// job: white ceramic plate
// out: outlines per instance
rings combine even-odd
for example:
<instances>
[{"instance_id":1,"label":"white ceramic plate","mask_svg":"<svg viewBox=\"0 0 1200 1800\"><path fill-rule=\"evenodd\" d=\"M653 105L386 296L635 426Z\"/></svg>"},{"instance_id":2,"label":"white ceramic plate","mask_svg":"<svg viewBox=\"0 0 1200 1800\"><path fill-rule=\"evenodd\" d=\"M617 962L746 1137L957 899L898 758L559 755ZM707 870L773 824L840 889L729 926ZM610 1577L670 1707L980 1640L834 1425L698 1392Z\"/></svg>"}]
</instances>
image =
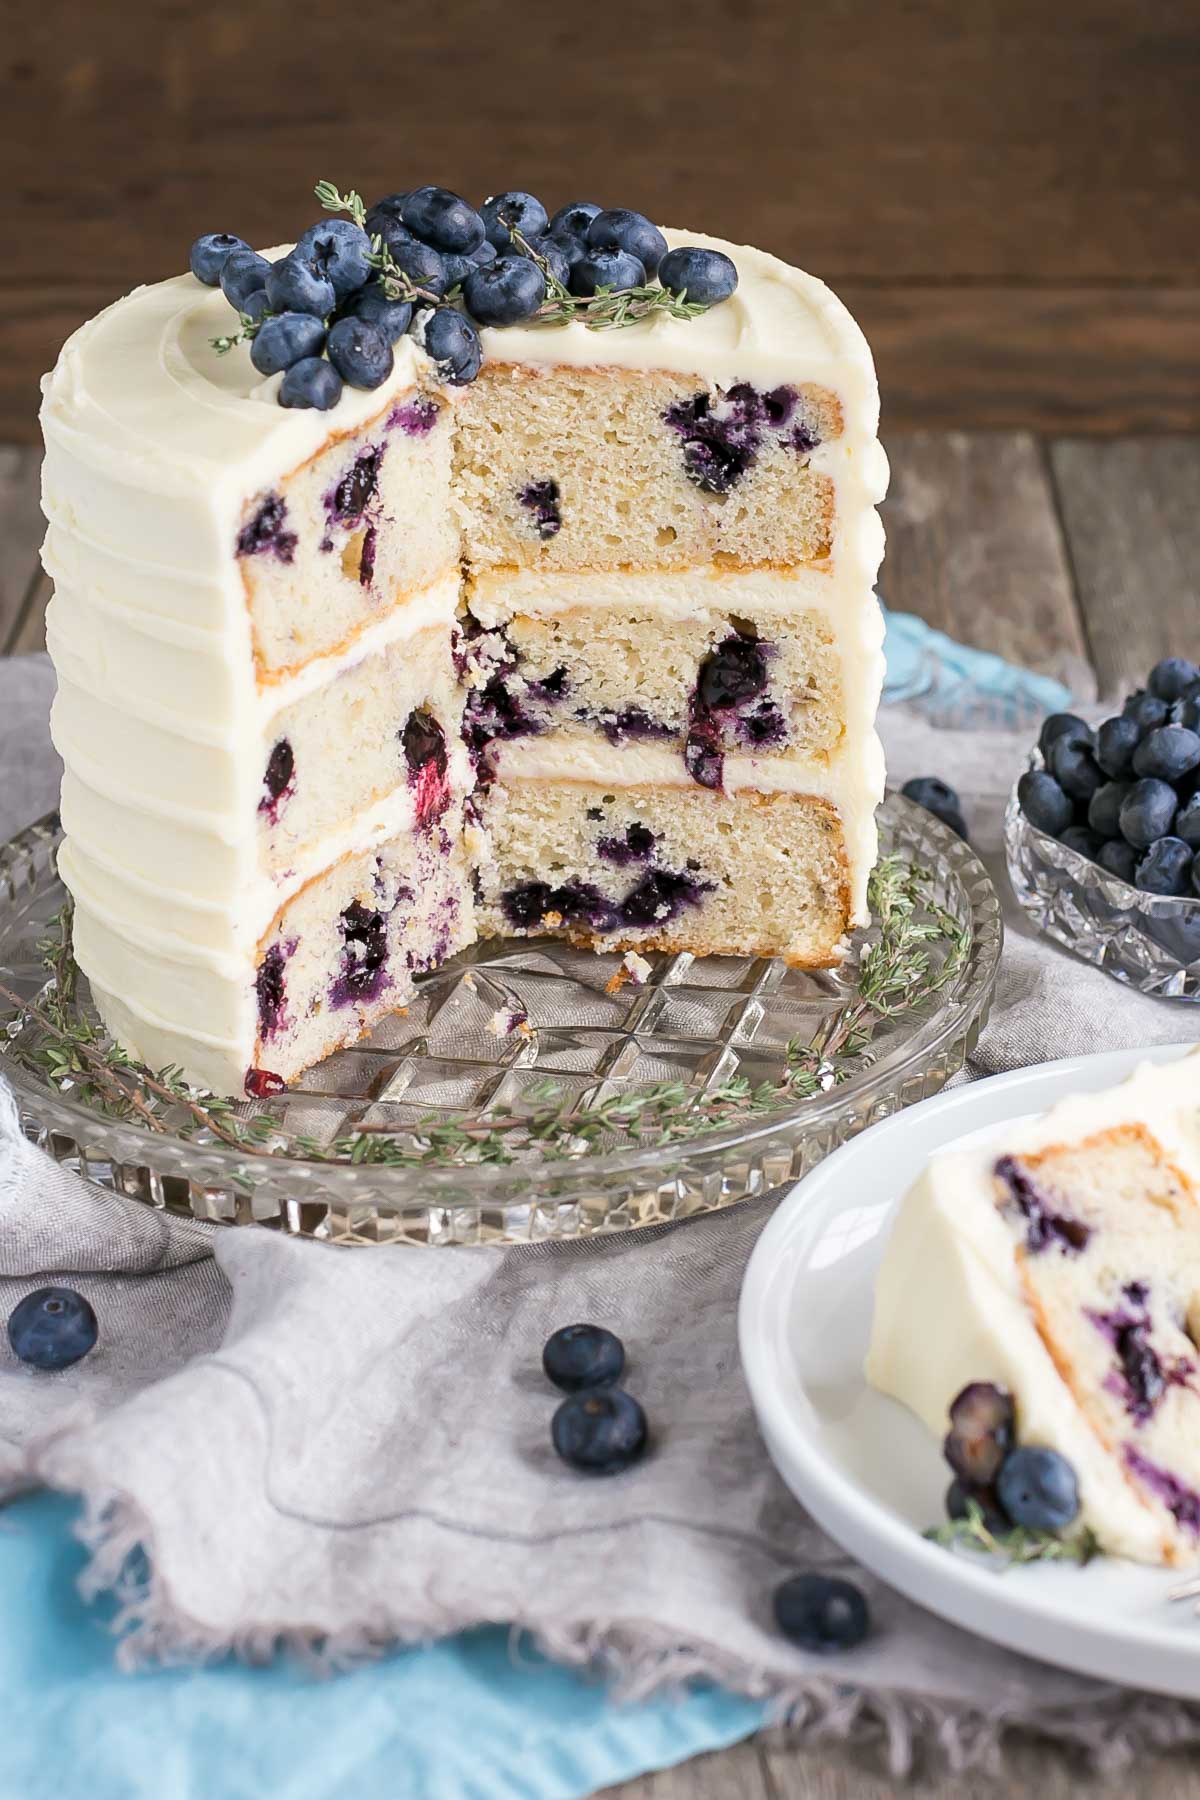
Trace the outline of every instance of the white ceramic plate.
<instances>
[{"instance_id":1,"label":"white ceramic plate","mask_svg":"<svg viewBox=\"0 0 1200 1800\"><path fill-rule=\"evenodd\" d=\"M1110 1087L1146 1060L1167 1061L1181 1054L1183 1045L1067 1059L989 1079L918 1104L872 1128L831 1155L798 1185L767 1226L749 1262L738 1311L741 1356L761 1429L776 1466L800 1501L845 1549L906 1596L987 1639L1083 1674L1191 1698L1200 1697L1200 1621L1189 1604L1167 1600L1180 1574L1102 1557L1085 1567L1048 1563L1001 1570L992 1559L933 1545L922 1537L923 1528L941 1522L948 1474L935 1441L905 1407L868 1389L861 1370L869 1335L875 1277L897 1203L932 1152L987 1136L1075 1091Z\"/></svg>"}]
</instances>

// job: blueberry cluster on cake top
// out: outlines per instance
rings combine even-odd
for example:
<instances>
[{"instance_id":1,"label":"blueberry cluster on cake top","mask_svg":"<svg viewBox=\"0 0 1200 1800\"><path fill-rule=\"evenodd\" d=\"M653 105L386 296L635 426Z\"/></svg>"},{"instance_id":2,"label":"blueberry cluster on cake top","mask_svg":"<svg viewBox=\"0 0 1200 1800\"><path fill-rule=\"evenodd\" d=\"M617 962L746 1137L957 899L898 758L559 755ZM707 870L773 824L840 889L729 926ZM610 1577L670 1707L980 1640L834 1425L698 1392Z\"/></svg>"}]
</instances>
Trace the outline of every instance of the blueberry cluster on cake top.
<instances>
[{"instance_id":1,"label":"blueberry cluster on cake top","mask_svg":"<svg viewBox=\"0 0 1200 1800\"><path fill-rule=\"evenodd\" d=\"M238 315L238 330L213 340L219 352L247 340L253 365L265 376L283 373L278 402L283 406L327 410L337 404L345 386L373 390L392 373L394 342L410 332L427 352L447 385L473 382L483 361L478 328L537 323L560 326L577 319L594 329L621 327L661 310L686 320L731 297L739 280L734 262L721 251L693 245L670 249L660 228L636 210L573 202L551 215L534 195L516 190L487 198L479 209L448 189L429 185L384 196L368 208L355 191L344 196L330 183L320 181L314 191L329 212L350 214L311 225L287 254L273 264L239 237L224 232L204 234L191 245L190 270L205 285L219 286ZM697 452L711 462L730 456L727 429L713 443L712 420L696 434ZM533 495L530 501L547 536L554 530L552 496ZM679 420L684 434L697 422Z\"/></svg>"},{"instance_id":2,"label":"blueberry cluster on cake top","mask_svg":"<svg viewBox=\"0 0 1200 1800\"><path fill-rule=\"evenodd\" d=\"M1200 893L1200 666L1175 655L1157 663L1144 687L1128 696L1120 713L1094 728L1070 712L1050 716L1043 725L1038 745L1043 767L1025 772L1018 785L1018 802L1030 823L1121 879L1150 894L1181 897Z\"/></svg>"}]
</instances>

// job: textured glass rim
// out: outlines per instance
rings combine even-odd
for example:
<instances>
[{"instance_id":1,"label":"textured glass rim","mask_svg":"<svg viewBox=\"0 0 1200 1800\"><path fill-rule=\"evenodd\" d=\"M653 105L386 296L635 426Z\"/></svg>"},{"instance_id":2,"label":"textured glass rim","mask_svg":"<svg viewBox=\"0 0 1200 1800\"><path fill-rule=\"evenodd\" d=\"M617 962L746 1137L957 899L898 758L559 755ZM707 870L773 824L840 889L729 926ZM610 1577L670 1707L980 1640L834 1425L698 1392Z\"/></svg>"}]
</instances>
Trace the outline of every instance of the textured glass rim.
<instances>
[{"instance_id":1,"label":"textured glass rim","mask_svg":"<svg viewBox=\"0 0 1200 1800\"><path fill-rule=\"evenodd\" d=\"M179 1176L206 1187L224 1181L243 1186L269 1178L273 1168L311 1184L313 1198L350 1205L367 1201L394 1210L442 1205L450 1209L513 1205L513 1184L527 1180L531 1203L550 1194L558 1205L597 1187L667 1179L697 1158L716 1159L723 1153L766 1145L782 1148L854 1110L854 1102L877 1085L882 1063L870 1063L826 1094L665 1145L652 1144L560 1160L441 1166L312 1162L282 1154L256 1157L222 1144L154 1134L65 1098L0 1053L0 1069L38 1127L67 1132L85 1151L119 1163L152 1164L158 1176ZM995 982L1003 939L1000 903L987 870L970 845L929 812L891 790L880 808L896 826L909 825L935 844L939 862L954 874L970 904L971 945L956 987L943 993L938 1009L887 1062L888 1087L895 1089L946 1045L962 1038L986 1011ZM51 873L63 834L58 812L52 812L0 847L0 881L17 888L30 885L44 864Z\"/></svg>"},{"instance_id":2,"label":"textured glass rim","mask_svg":"<svg viewBox=\"0 0 1200 1800\"><path fill-rule=\"evenodd\" d=\"M1020 805L1018 790L1019 776L1010 793L1005 816L1006 861L1011 865L1015 847L1023 836L1033 841L1049 865L1070 876L1076 884L1098 894L1111 904L1120 904L1125 910L1142 914L1149 918L1178 918L1180 909L1196 909L1200 917L1200 896L1155 895L1139 889L1033 824ZM1023 773L1042 771L1045 766L1041 753L1034 751ZM1194 965L1175 959L1178 967L1183 970Z\"/></svg>"}]
</instances>

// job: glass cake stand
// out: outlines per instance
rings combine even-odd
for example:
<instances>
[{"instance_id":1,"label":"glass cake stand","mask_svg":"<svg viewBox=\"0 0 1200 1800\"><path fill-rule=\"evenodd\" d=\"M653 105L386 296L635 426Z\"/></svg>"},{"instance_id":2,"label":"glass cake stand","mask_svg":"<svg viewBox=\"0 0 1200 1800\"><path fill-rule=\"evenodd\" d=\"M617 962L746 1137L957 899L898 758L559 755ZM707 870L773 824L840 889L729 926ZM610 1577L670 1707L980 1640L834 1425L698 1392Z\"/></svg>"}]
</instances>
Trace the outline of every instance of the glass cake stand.
<instances>
[{"instance_id":1,"label":"glass cake stand","mask_svg":"<svg viewBox=\"0 0 1200 1800\"><path fill-rule=\"evenodd\" d=\"M366 1040L325 1060L288 1093L234 1107L233 1121L259 1118L267 1155L226 1143L179 1105L151 1103L159 1128L113 1114L75 1077L53 1070L46 1004L56 1000L45 943L66 898L55 868L61 828L53 815L0 848L0 982L19 1003L0 993L0 1071L11 1082L26 1133L52 1157L96 1184L172 1213L234 1224L254 1223L342 1244L401 1242L440 1245L535 1241L657 1225L736 1203L795 1179L865 1126L939 1090L970 1054L987 1015L1002 944L1000 909L987 873L970 848L928 813L893 794L880 810L881 853L899 883L917 878L924 898L906 926L927 978L908 982L901 953L891 1006L882 1016L864 1003L879 972L877 924L856 936L852 955L839 971L808 973L768 960L653 954L645 984L619 980L621 960L546 940L488 941L423 979L407 1013L388 1019ZM320 1158L350 1132L369 1156L395 1146L408 1162ZM611 1114L654 1094L639 1140ZM81 975L64 1019L98 1024ZM535 1143L519 1121L552 1115L556 1124Z\"/></svg>"}]
</instances>

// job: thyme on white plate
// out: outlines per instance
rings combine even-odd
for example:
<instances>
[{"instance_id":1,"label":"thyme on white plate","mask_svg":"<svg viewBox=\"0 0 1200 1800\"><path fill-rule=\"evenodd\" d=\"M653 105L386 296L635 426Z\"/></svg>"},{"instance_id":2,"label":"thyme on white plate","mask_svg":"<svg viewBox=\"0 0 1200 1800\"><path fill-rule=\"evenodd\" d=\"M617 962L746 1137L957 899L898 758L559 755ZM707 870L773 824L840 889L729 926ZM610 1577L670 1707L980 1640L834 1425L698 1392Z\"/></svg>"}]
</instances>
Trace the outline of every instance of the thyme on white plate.
<instances>
[{"instance_id":1,"label":"thyme on white plate","mask_svg":"<svg viewBox=\"0 0 1200 1800\"><path fill-rule=\"evenodd\" d=\"M1061 1538L1050 1532L1015 1526L1004 1532L995 1533L987 1526L982 1508L976 1500L967 1502L966 1516L928 1529L922 1534L930 1541L949 1548L958 1547L982 1554L993 1554L1004 1559L1004 1568L1045 1561L1069 1562L1084 1566L1100 1553L1100 1544L1089 1528L1070 1538Z\"/></svg>"},{"instance_id":2,"label":"thyme on white plate","mask_svg":"<svg viewBox=\"0 0 1200 1800\"><path fill-rule=\"evenodd\" d=\"M0 995L13 1007L0 1048L60 1090L110 1116L128 1120L156 1133L217 1140L249 1156L281 1156L313 1162L458 1167L487 1163L572 1160L615 1145L660 1146L678 1143L747 1118L785 1110L799 1100L829 1092L864 1067L876 1026L904 1011L919 1015L962 972L970 952L970 931L936 902L930 872L892 856L879 862L869 884L875 935L860 959L857 987L852 996L814 1036L790 1041L778 1080L753 1083L742 1074L699 1094L682 1081L661 1081L580 1104L550 1077L526 1090L523 1110L426 1115L401 1132L358 1126L327 1141L288 1132L279 1118L190 1085L175 1066L149 1072L120 1049L78 1003L69 904L55 918L51 935L39 945L48 976L35 998L26 999L0 980Z\"/></svg>"}]
</instances>

